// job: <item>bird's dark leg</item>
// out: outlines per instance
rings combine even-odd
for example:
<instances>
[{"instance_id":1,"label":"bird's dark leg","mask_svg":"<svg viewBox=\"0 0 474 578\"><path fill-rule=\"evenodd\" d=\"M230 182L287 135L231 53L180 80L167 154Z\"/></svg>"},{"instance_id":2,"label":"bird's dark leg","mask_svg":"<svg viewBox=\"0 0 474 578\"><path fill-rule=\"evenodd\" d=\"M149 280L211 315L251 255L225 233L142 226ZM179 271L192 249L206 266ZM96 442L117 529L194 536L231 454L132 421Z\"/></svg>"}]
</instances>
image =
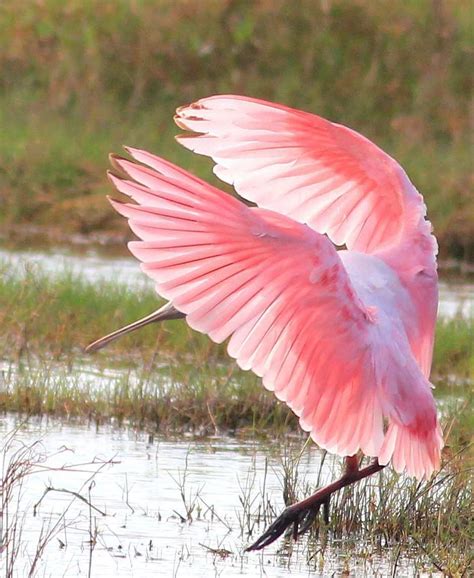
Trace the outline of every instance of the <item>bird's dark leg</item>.
<instances>
[{"instance_id":1,"label":"bird's dark leg","mask_svg":"<svg viewBox=\"0 0 474 578\"><path fill-rule=\"evenodd\" d=\"M293 525L292 535L294 539L308 530L318 515L321 506L323 506L325 520L328 522L330 497L335 492L383 469L385 466L379 464L376 458L368 467L359 469L357 456L350 456L345 458L345 471L341 478L322 488L309 497L286 508L270 527L259 537L257 541L247 548L247 552L261 549L269 545L282 535L289 526Z\"/></svg>"}]
</instances>

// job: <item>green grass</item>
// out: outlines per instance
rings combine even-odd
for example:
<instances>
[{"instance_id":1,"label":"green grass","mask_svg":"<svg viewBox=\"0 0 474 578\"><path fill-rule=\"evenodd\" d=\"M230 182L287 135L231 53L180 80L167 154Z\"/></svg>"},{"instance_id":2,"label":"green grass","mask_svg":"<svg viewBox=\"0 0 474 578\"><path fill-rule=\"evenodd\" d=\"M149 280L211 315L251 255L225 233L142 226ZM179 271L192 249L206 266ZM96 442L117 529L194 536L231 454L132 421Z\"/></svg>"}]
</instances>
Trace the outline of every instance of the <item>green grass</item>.
<instances>
[{"instance_id":1,"label":"green grass","mask_svg":"<svg viewBox=\"0 0 474 578\"><path fill-rule=\"evenodd\" d=\"M85 356L83 350L86 345L103 334L143 316L156 308L160 300L152 290L134 290L113 282L92 283L70 273L49 277L39 269L31 269L22 279L4 264L0 270L0 357L12 369L4 374L5 386L0 396L0 408L35 414L47 414L81 418L88 417L99 422L112 419L165 429L189 429L207 431L248 428L274 432L283 428L298 429L297 421L289 410L261 386L257 377L239 369L226 353L225 344L217 345L205 336L193 331L181 320L145 328L119 340L98 354ZM432 377L438 398L466 397L466 390L474 378L473 319L439 320ZM109 376L108 370L118 371L117 375Z\"/></svg>"},{"instance_id":2,"label":"green grass","mask_svg":"<svg viewBox=\"0 0 474 578\"><path fill-rule=\"evenodd\" d=\"M23 278L9 270L7 264L0 264L0 323L2 330L0 337L0 358L19 359L29 355L36 358L70 359L81 354L86 345L104 334L144 316L154 310L161 302L153 290L137 290L118 283L103 281L99 283L86 281L79 276L71 273L50 276L38 269L31 269ZM176 362L213 363L227 360L225 344L217 345L206 337L192 330L184 322L172 321L161 325L149 326L117 341L108 349L96 355L96 359L118 358L127 363L142 363L157 355L159 360ZM451 381L453 376L460 379L474 377L474 349L472 340L474 320L459 317L438 322L434 356L433 373L438 384Z\"/></svg>"},{"instance_id":3,"label":"green grass","mask_svg":"<svg viewBox=\"0 0 474 578\"><path fill-rule=\"evenodd\" d=\"M429 213L441 242L441 254L473 259L474 247L472 180L469 125L472 12L468 0L432 4L431 0L380 2L360 1L304 2L220 2L216 0L143 2L86 0L29 2L19 12L15 1L5 0L0 11L0 125L0 221L4 226L33 223L65 232L125 231L125 224L114 215L104 198L108 186L104 177L108 151L117 151L123 143L150 149L208 178L211 164L188 153L174 143L172 115L176 106L210 94L226 92L241 93L278 101L315 112L358 129L399 159L427 200Z\"/></svg>"},{"instance_id":4,"label":"green grass","mask_svg":"<svg viewBox=\"0 0 474 578\"><path fill-rule=\"evenodd\" d=\"M437 325L434 355L433 373L437 380L442 381L449 378L467 378L474 382L474 318L466 319L460 317L450 319L440 319Z\"/></svg>"},{"instance_id":5,"label":"green grass","mask_svg":"<svg viewBox=\"0 0 474 578\"><path fill-rule=\"evenodd\" d=\"M21 414L58 416L66 419L89 420L97 424L113 422L164 433L189 432L201 435L233 432L257 434L262 437L279 435L289 431L298 431L296 418L286 406L278 402L271 393L264 389L253 374L241 372L231 367L213 363L189 364L163 363L158 367L124 368L112 363L107 369L76 362L70 366L43 361L39 363L12 364L4 373L3 386L0 392L0 410L17 412Z\"/></svg>"},{"instance_id":6,"label":"green grass","mask_svg":"<svg viewBox=\"0 0 474 578\"><path fill-rule=\"evenodd\" d=\"M0 266L0 322L2 329L0 340L0 357L19 358L29 355L39 357L43 355L57 359L80 355L86 345L106 332L128 323L156 309L161 302L153 290L144 290L139 293L121 284L106 281L95 283L85 281L79 276L68 273L58 276L51 277L37 269L29 270L23 278L7 270L7 265ZM141 361L157 347L166 358L172 356L177 360L190 354L196 359L212 359L222 354L223 349L210 343L208 339L194 332L183 323L169 322L165 326L147 327L131 336L119 341L113 349L113 355L121 357L126 361L132 361L138 355Z\"/></svg>"}]
</instances>

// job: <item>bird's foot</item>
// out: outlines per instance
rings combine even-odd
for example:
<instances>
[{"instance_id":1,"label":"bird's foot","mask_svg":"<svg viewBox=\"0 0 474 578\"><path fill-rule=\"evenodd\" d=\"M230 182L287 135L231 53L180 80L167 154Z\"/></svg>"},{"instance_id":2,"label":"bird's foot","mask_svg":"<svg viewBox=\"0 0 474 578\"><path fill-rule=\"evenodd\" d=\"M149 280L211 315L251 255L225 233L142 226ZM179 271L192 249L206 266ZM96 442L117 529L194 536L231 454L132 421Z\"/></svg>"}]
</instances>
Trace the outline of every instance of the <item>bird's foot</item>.
<instances>
[{"instance_id":1,"label":"bird's foot","mask_svg":"<svg viewBox=\"0 0 474 578\"><path fill-rule=\"evenodd\" d=\"M318 516L321 506L323 507L324 518L327 524L329 518L329 514L330 494L308 505L306 500L297 503L286 508L280 515L256 541L244 551L248 552L260 550L277 540L284 532L292 526L291 531L292 538L296 541L298 537L308 531Z\"/></svg>"},{"instance_id":2,"label":"bird's foot","mask_svg":"<svg viewBox=\"0 0 474 578\"><path fill-rule=\"evenodd\" d=\"M329 510L330 498L333 493L362 479L372 475L386 467L378 463L377 459L363 469L359 469L358 456L346 456L345 461L345 471L342 477L325 487L320 489L313 495L287 508L283 512L255 543L248 547L246 551L253 551L262 549L276 540L291 526L293 539L295 539L309 529L317 517L322 505L324 506L324 518L327 524L329 517Z\"/></svg>"}]
</instances>

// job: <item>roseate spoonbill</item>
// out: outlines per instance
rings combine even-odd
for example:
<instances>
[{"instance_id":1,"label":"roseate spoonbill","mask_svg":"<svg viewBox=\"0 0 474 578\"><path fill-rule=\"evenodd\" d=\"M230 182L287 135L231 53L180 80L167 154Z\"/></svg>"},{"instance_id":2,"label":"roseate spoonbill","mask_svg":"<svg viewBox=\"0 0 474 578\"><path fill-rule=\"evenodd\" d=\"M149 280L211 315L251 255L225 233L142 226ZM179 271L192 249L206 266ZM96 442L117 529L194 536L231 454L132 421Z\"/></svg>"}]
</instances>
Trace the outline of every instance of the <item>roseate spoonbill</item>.
<instances>
[{"instance_id":1,"label":"roseate spoonbill","mask_svg":"<svg viewBox=\"0 0 474 578\"><path fill-rule=\"evenodd\" d=\"M191 327L210 336L216 343L229 339L228 351L242 369L250 369L263 378L263 384L296 413L303 428L319 446L346 458L345 474L307 499L289 507L248 550L263 549L292 525L294 537L308 529L323 504L327 508L332 493L378 471L391 462L395 471L426 479L439 467L442 439L429 379L437 308L436 244L423 200L398 163L370 141L351 129L305 112L251 98L224 95L208 97L177 110L176 124L187 132L176 139L190 150L214 158L216 176L233 185L240 196L258 205L251 207L161 158L141 150L126 148L134 161L112 155L112 165L128 178L109 175L114 186L136 202L129 204L111 200L113 207L129 220L130 229L142 240L129 243L130 250L142 263L142 270L156 282L156 291L170 302L150 315L91 344L88 351L96 350L123 334L155 321L184 318ZM357 452L374 457L372 464L359 470Z\"/></svg>"}]
</instances>

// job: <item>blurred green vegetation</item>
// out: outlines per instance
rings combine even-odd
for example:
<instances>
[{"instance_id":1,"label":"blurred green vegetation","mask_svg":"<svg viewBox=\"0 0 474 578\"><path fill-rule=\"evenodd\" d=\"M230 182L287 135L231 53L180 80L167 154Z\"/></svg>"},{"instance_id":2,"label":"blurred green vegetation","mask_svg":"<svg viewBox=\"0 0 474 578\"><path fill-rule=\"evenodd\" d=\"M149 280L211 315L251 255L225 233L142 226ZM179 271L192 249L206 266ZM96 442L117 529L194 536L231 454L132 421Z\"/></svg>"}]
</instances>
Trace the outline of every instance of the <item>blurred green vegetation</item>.
<instances>
[{"instance_id":1,"label":"blurred green vegetation","mask_svg":"<svg viewBox=\"0 0 474 578\"><path fill-rule=\"evenodd\" d=\"M425 197L443 255L474 259L474 200L469 115L472 110L472 5L469 0L398 0L374 2L367 0L303 0L296 2L277 0L37 0L20 4L15 0L4 0L0 7L0 223L34 223L73 232L126 229L105 202L107 153L125 144L150 149L209 179L210 162L179 149L172 137L177 131L171 119L176 106L216 93L238 93L278 101L316 113L355 128L379 144L400 161Z\"/></svg>"}]
</instances>

